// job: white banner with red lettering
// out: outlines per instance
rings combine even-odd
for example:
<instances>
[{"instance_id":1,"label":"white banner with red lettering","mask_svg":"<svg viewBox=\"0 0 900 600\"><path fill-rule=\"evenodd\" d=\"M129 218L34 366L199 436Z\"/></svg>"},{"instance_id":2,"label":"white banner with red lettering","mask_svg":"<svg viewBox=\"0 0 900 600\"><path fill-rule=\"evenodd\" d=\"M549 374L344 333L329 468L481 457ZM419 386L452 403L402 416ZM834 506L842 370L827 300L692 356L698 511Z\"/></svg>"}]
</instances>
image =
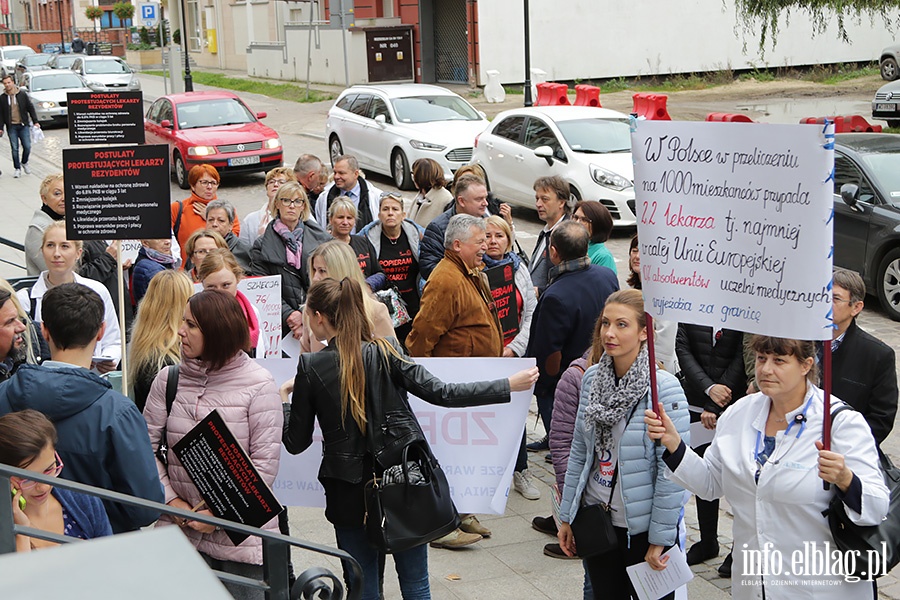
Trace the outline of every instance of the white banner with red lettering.
<instances>
[{"instance_id":1,"label":"white banner with red lettering","mask_svg":"<svg viewBox=\"0 0 900 600\"><path fill-rule=\"evenodd\" d=\"M431 405L410 394L410 402L425 435L448 479L453 499L459 512L486 514L503 514L532 395L531 391L512 394L511 402L506 404L450 409ZM317 424L310 448L296 456L290 455L283 448L279 473L272 487L279 500L287 506L306 506L325 507L324 491L317 478L322 453L321 432ZM414 360L445 382L467 382L503 378L534 365L534 359L512 358L420 358ZM270 371L278 384L295 377L297 365L294 359L273 359L258 361Z\"/></svg>"}]
</instances>

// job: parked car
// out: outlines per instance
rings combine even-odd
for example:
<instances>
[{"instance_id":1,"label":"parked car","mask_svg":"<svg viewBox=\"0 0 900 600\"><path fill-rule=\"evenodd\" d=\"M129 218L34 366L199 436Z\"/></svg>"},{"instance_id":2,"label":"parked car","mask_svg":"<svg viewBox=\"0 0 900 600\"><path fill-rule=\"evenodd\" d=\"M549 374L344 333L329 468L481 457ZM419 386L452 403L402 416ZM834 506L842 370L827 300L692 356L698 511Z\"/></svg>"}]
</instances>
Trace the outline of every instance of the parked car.
<instances>
[{"instance_id":1,"label":"parked car","mask_svg":"<svg viewBox=\"0 0 900 600\"><path fill-rule=\"evenodd\" d=\"M834 189L834 265L858 271L865 281L868 292L876 296L890 317L900 321L900 135L879 133L849 133L836 135Z\"/></svg>"},{"instance_id":2,"label":"parked car","mask_svg":"<svg viewBox=\"0 0 900 600\"><path fill-rule=\"evenodd\" d=\"M886 47L881 53L880 62L880 69L881 77L887 81L893 81L900 78L900 68L897 67L900 62L900 44Z\"/></svg>"},{"instance_id":3,"label":"parked car","mask_svg":"<svg viewBox=\"0 0 900 600\"><path fill-rule=\"evenodd\" d=\"M603 108L567 106L549 106L515 109L499 113L489 128L476 138L472 162L480 165L485 171L491 191L499 198L509 203L534 208L533 182L537 177L559 175L569 183L571 192L577 199L598 200L610 210L616 226L632 226L636 224L630 129L627 115Z\"/></svg>"},{"instance_id":4,"label":"parked car","mask_svg":"<svg viewBox=\"0 0 900 600\"><path fill-rule=\"evenodd\" d=\"M38 71L51 68L47 64L54 55L46 53L35 53L25 55L16 62L15 69L15 78L18 85L22 85L24 74L29 71Z\"/></svg>"},{"instance_id":5,"label":"parked car","mask_svg":"<svg viewBox=\"0 0 900 600\"><path fill-rule=\"evenodd\" d=\"M887 121L888 127L900 127L900 81L895 81L883 85L879 88L874 97L872 104L872 114L873 118Z\"/></svg>"},{"instance_id":6,"label":"parked car","mask_svg":"<svg viewBox=\"0 0 900 600\"><path fill-rule=\"evenodd\" d=\"M67 54L58 53L56 54L51 54L52 58L48 61L47 66L53 69L71 69L71 67L74 63L76 59L84 55L80 54L66 53Z\"/></svg>"},{"instance_id":7,"label":"parked car","mask_svg":"<svg viewBox=\"0 0 900 600\"><path fill-rule=\"evenodd\" d=\"M204 91L161 96L148 109L144 123L146 144L167 144L171 152L171 162L177 183L183 189L188 189L188 171L197 164L211 164L222 174L265 171L283 165L283 148L277 132L258 121L267 116L265 112L253 113L234 93L222 91Z\"/></svg>"},{"instance_id":8,"label":"parked car","mask_svg":"<svg viewBox=\"0 0 900 600\"><path fill-rule=\"evenodd\" d=\"M82 93L91 91L80 76L71 71L50 69L36 72L27 71L23 76L23 84L29 95L35 108L38 119L41 123L48 123L67 124L67 96L68 92Z\"/></svg>"},{"instance_id":9,"label":"parked car","mask_svg":"<svg viewBox=\"0 0 900 600\"><path fill-rule=\"evenodd\" d=\"M446 178L452 178L452 173L471 159L474 139L489 123L484 116L458 95L438 86L419 84L391 84L382 85L354 86L342 92L328 114L326 122L326 133L332 165L340 154L352 154L358 159L360 167L393 177L396 186L401 189L413 189L410 167L418 158L432 158L443 166Z\"/></svg>"},{"instance_id":10,"label":"parked car","mask_svg":"<svg viewBox=\"0 0 900 600\"><path fill-rule=\"evenodd\" d=\"M72 63L71 70L82 76L90 89L94 91L139 91L141 87L140 82L133 70L124 60L114 56L97 55L91 56L79 55Z\"/></svg>"},{"instance_id":11,"label":"parked car","mask_svg":"<svg viewBox=\"0 0 900 600\"><path fill-rule=\"evenodd\" d=\"M35 53L35 50L28 46L22 45L9 45L7 46L0 46L0 64L6 73L13 74L15 70L15 66L17 61L26 55Z\"/></svg>"}]
</instances>

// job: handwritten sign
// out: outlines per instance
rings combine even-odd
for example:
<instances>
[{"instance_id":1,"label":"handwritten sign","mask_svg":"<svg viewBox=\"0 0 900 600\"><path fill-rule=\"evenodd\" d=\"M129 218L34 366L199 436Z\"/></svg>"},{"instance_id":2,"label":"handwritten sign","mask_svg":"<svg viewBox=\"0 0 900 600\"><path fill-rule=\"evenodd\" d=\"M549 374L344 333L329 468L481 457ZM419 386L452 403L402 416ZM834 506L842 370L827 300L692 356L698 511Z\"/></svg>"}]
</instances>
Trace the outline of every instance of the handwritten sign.
<instances>
[{"instance_id":1,"label":"handwritten sign","mask_svg":"<svg viewBox=\"0 0 900 600\"><path fill-rule=\"evenodd\" d=\"M447 477L455 505L459 511L486 514L503 514L505 508L523 429L532 395L530 391L514 393L509 404L450 409L436 406L410 395L410 404L431 447ZM322 455L322 438L320 430L316 424L312 445L300 455L291 455L283 450L278 474L272 487L280 501L287 506L325 506L324 491L317 478ZM534 359L508 358L415 358L415 362L421 364L437 377L446 382L480 381L504 377L534 365ZM295 378L297 366L296 361L287 359L257 361L271 372L277 383Z\"/></svg>"},{"instance_id":2,"label":"handwritten sign","mask_svg":"<svg viewBox=\"0 0 900 600\"><path fill-rule=\"evenodd\" d=\"M638 121L632 135L642 280L646 311L652 316L667 320L798 339L831 339L831 326L833 126L789 125Z\"/></svg>"},{"instance_id":3,"label":"handwritten sign","mask_svg":"<svg viewBox=\"0 0 900 600\"><path fill-rule=\"evenodd\" d=\"M213 410L177 443L172 448L212 513L220 518L257 527L262 527L281 512L282 507L229 428L217 411ZM227 530L227 535L236 546L244 541L249 535Z\"/></svg>"},{"instance_id":4,"label":"handwritten sign","mask_svg":"<svg viewBox=\"0 0 900 600\"><path fill-rule=\"evenodd\" d=\"M515 271L511 264L497 266L483 270L488 280L492 298L497 309L504 341L515 337L519 331L519 313L516 298Z\"/></svg>"},{"instance_id":5,"label":"handwritten sign","mask_svg":"<svg viewBox=\"0 0 900 600\"><path fill-rule=\"evenodd\" d=\"M281 304L281 276L276 276L252 277L245 278L238 282L237 289L242 292L257 312L260 330L260 342L264 351L264 357L259 351L260 345L257 346L257 358L281 358L282 335ZM195 283L194 287L195 293L202 291L202 283Z\"/></svg>"}]
</instances>

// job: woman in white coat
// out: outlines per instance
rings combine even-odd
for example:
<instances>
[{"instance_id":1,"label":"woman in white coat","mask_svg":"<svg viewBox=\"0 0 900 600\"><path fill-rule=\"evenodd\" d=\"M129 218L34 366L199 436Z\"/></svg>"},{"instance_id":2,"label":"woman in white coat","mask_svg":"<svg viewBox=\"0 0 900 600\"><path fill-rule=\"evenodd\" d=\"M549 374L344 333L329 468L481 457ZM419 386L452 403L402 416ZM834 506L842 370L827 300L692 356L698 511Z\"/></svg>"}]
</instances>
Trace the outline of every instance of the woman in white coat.
<instances>
[{"instance_id":1,"label":"woman in white coat","mask_svg":"<svg viewBox=\"0 0 900 600\"><path fill-rule=\"evenodd\" d=\"M822 450L823 391L816 387L815 348L812 342L755 335L751 344L756 356L756 377L760 392L740 399L717 421L717 434L702 459L683 443L663 408L658 418L650 409L644 413L650 439L660 440L667 450L664 460L672 471L671 479L704 499L711 500L724 496L734 510L734 599L811 599L860 600L873 598L873 584L824 569L834 563L835 544L824 513L835 493L843 502L849 518L860 526L880 524L888 509L889 496L880 471L875 441L863 417L854 411L841 411L832 424L832 451ZM816 551L829 558L815 562L806 558ZM824 490L823 481L830 483L830 490Z\"/></svg>"}]
</instances>

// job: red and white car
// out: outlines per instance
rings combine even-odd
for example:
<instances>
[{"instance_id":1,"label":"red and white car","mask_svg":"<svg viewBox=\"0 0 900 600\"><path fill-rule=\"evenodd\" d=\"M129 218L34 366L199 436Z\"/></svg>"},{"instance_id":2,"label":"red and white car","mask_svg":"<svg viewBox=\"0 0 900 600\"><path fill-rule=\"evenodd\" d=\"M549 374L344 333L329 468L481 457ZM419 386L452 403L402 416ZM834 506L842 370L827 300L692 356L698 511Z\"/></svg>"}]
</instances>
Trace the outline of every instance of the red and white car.
<instances>
[{"instance_id":1,"label":"red and white car","mask_svg":"<svg viewBox=\"0 0 900 600\"><path fill-rule=\"evenodd\" d=\"M182 189L189 189L188 173L194 165L209 164L217 168L220 174L262 172L283 165L283 148L278 134L258 120L267 117L265 112L254 113L233 93L222 91L202 91L162 96L151 105L146 114L144 122L146 144L168 144L171 153L170 158L176 181Z\"/></svg>"}]
</instances>

